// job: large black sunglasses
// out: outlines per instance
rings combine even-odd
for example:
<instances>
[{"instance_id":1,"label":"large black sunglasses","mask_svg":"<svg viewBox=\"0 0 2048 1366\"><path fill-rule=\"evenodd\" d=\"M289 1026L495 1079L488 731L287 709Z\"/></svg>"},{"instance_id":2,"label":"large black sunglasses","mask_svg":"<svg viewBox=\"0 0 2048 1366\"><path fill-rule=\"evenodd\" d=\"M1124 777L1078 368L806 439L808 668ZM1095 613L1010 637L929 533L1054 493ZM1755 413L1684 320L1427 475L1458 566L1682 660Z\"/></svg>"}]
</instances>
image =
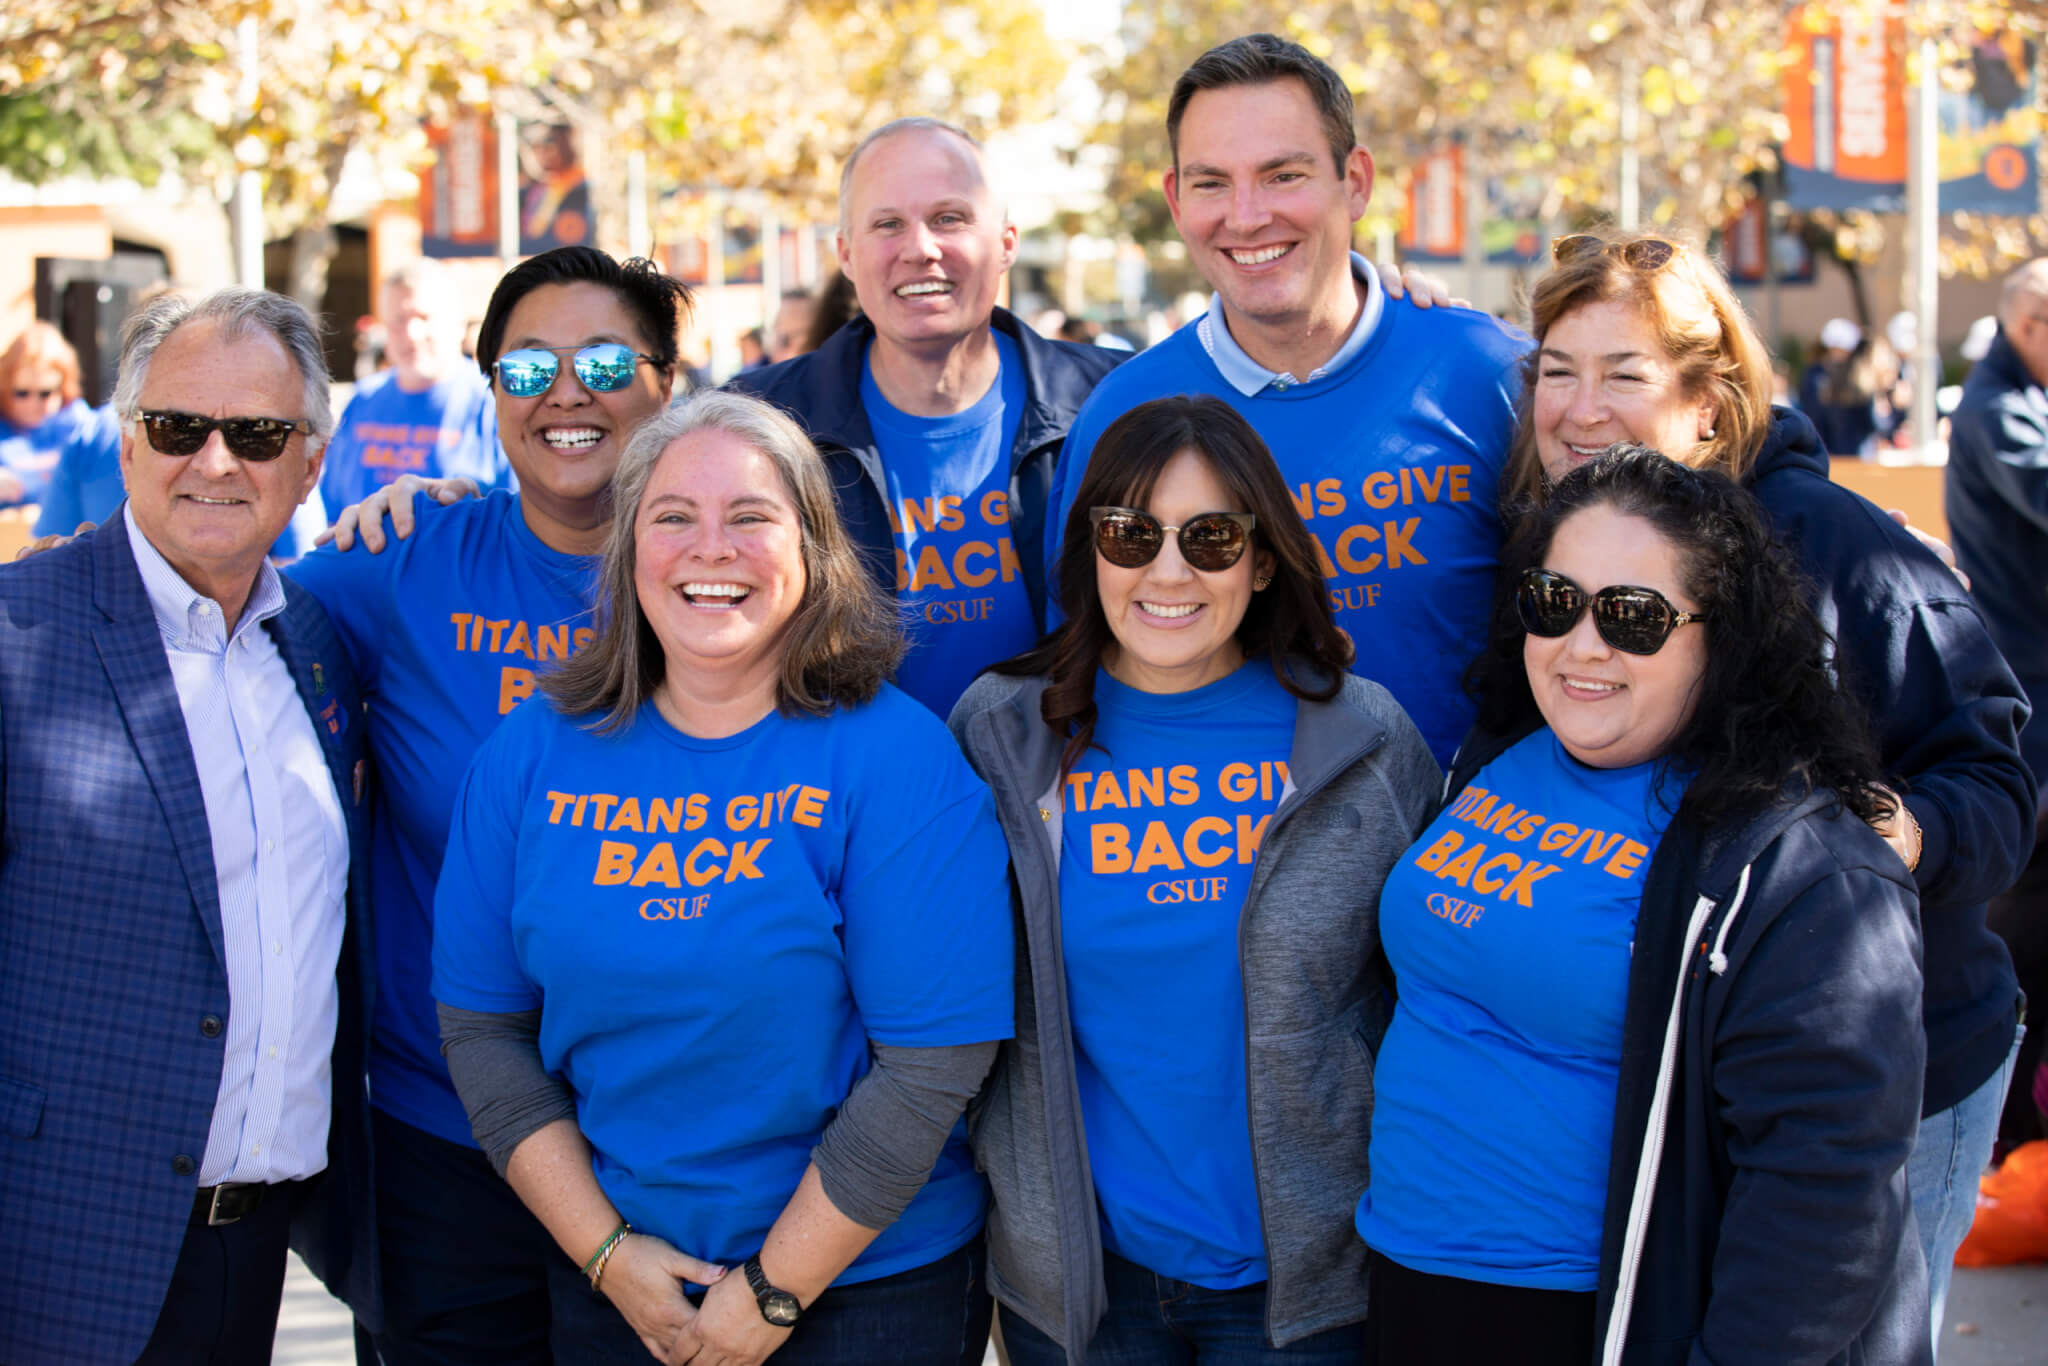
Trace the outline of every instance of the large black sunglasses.
<instances>
[{"instance_id":1,"label":"large black sunglasses","mask_svg":"<svg viewBox=\"0 0 2048 1366\"><path fill-rule=\"evenodd\" d=\"M1598 636L1617 651L1640 656L1655 655L1680 625L1708 620L1708 614L1679 611L1658 591L1638 586L1613 585L1588 595L1573 580L1544 568L1525 569L1517 589L1516 605L1521 624L1530 634L1553 639L1568 634L1590 604Z\"/></svg>"},{"instance_id":2,"label":"large black sunglasses","mask_svg":"<svg viewBox=\"0 0 2048 1366\"><path fill-rule=\"evenodd\" d=\"M591 392L608 393L621 391L631 385L638 362L660 366L658 359L618 343L598 343L581 347L521 348L502 355L492 367L503 391L512 397L529 398L545 393L554 383L560 367L559 352L574 351L571 364L575 377Z\"/></svg>"},{"instance_id":3,"label":"large black sunglasses","mask_svg":"<svg viewBox=\"0 0 2048 1366\"><path fill-rule=\"evenodd\" d=\"M199 452L215 429L221 433L228 451L241 461L263 462L277 459L283 452L292 433L305 425L304 421L259 417L214 418L173 411L144 411L139 414L151 447L165 455L184 458Z\"/></svg>"},{"instance_id":4,"label":"large black sunglasses","mask_svg":"<svg viewBox=\"0 0 2048 1366\"><path fill-rule=\"evenodd\" d=\"M1202 572L1220 572L1235 566L1248 544L1257 519L1250 513L1203 513L1178 526L1166 525L1143 510L1100 505L1089 510L1096 550L1111 564L1124 568L1140 568L1157 557L1169 532L1175 535L1183 561Z\"/></svg>"}]
</instances>

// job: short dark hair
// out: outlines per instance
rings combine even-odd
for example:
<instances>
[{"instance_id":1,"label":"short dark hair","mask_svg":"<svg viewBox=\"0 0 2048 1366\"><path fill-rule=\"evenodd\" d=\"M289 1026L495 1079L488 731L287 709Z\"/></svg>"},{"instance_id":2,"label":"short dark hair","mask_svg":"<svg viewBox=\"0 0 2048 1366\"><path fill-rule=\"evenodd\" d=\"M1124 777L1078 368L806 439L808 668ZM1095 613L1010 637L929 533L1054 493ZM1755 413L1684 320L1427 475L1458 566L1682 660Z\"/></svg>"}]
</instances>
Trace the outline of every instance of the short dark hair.
<instances>
[{"instance_id":1,"label":"short dark hair","mask_svg":"<svg viewBox=\"0 0 2048 1366\"><path fill-rule=\"evenodd\" d=\"M634 318L646 350L660 368L672 371L677 361L680 329L692 315L693 297L687 286L662 272L656 264L638 256L621 262L598 248L568 244L539 254L510 269L496 284L478 331L475 358L486 377L490 377L502 347L510 313L528 293L544 285L588 282L611 289Z\"/></svg>"},{"instance_id":2,"label":"short dark hair","mask_svg":"<svg viewBox=\"0 0 2048 1366\"><path fill-rule=\"evenodd\" d=\"M1810 604L1809 590L1789 551L1774 539L1761 503L1720 471L1688 467L1640 444L1620 443L1569 473L1522 523L1504 551L1487 649L1467 674L1482 729L1506 736L1541 720L1523 663L1525 635L1516 607L1516 588L1525 569L1543 564L1560 525L1577 511L1603 506L1647 522L1678 551L1685 591L1707 615L1706 665L1692 715L1661 760L1675 772L1692 773L1678 810L1703 826L1740 815L1778 799L1787 790L1832 791L1860 818L1869 820L1890 810L1895 802L1883 789L1880 760L1865 717L1830 672L1831 641Z\"/></svg>"},{"instance_id":3,"label":"short dark hair","mask_svg":"<svg viewBox=\"0 0 2048 1366\"><path fill-rule=\"evenodd\" d=\"M1179 167L1178 137L1182 119L1193 96L1200 91L1294 79L1301 81L1316 107L1339 175L1356 144L1354 101L1347 85L1335 70L1300 45L1269 33L1256 33L1233 39L1206 51L1179 76L1171 93L1167 117L1167 129L1175 170Z\"/></svg>"},{"instance_id":4,"label":"short dark hair","mask_svg":"<svg viewBox=\"0 0 2048 1366\"><path fill-rule=\"evenodd\" d=\"M1099 662L1113 635L1100 602L1090 510L1095 506L1143 506L1166 466L1184 450L1199 455L1238 506L1256 517L1252 551L1273 556L1273 582L1253 595L1235 636L1249 661L1267 655L1280 685L1297 697L1326 701L1338 692L1354 655L1351 642L1335 624L1316 547L1263 440L1244 417L1220 398L1204 395L1160 398L1136 406L1111 423L1096 444L1067 520L1057 570L1064 624L1030 652L996 667L1004 674L1048 677L1040 711L1048 726L1067 739L1062 770L1069 769L1089 747L1097 714L1093 691ZM1306 664L1312 677L1298 677L1289 660Z\"/></svg>"}]
</instances>

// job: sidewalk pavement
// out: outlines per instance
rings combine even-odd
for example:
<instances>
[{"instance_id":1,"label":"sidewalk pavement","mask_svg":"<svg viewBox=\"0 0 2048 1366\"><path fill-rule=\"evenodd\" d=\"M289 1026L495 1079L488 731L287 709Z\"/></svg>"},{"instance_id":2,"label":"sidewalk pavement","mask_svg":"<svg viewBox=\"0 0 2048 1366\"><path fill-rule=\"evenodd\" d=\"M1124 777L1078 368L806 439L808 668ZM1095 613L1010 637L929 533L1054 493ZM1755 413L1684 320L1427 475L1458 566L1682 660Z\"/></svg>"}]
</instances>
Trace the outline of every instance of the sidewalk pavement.
<instances>
[{"instance_id":1,"label":"sidewalk pavement","mask_svg":"<svg viewBox=\"0 0 2048 1366\"><path fill-rule=\"evenodd\" d=\"M1955 1273L1940 1352L1940 1366L2048 1366L2048 1263L1977 1270L1959 1268ZM350 1318L293 1256L286 1285L273 1366L354 1366ZM984 1366L995 1366L997 1360L991 1347Z\"/></svg>"}]
</instances>

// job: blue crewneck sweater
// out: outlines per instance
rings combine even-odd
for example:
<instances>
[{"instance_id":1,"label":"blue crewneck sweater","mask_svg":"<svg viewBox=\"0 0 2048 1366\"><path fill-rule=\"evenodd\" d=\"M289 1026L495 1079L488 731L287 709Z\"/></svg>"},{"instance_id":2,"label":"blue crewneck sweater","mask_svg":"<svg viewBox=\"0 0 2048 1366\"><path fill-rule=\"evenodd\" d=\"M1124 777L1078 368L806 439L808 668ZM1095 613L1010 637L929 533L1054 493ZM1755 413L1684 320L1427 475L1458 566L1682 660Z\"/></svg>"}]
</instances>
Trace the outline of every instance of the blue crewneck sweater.
<instances>
[{"instance_id":1,"label":"blue crewneck sweater","mask_svg":"<svg viewBox=\"0 0 2048 1366\"><path fill-rule=\"evenodd\" d=\"M1230 402L1264 438L1321 551L1332 608L1358 649L1355 671L1384 685L1418 725L1439 763L1447 764L1474 715L1456 680L1482 647L1502 536L1497 506L1499 479L1512 438L1526 337L1483 313L1459 309L1419 309L1406 300L1390 300L1370 337L1347 364L1320 379L1243 395L1227 381L1198 338L1199 318L1106 376L1083 407L1066 441L1053 491L1057 516L1048 519L1048 567L1052 566L1094 445L1110 422L1140 403L1174 394L1209 393Z\"/></svg>"}]
</instances>

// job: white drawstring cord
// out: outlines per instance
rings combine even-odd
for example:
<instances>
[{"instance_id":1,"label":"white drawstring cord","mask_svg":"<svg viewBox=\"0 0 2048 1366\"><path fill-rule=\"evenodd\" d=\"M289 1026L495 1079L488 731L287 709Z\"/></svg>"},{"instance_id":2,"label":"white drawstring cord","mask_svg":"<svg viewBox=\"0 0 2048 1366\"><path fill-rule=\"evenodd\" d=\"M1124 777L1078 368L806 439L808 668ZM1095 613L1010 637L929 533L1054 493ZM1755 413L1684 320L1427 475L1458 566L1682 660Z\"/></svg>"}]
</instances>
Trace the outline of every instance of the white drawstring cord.
<instances>
[{"instance_id":1,"label":"white drawstring cord","mask_svg":"<svg viewBox=\"0 0 2048 1366\"><path fill-rule=\"evenodd\" d=\"M1715 975L1724 975L1728 966L1725 948L1734 924L1743 907L1750 874L1750 865L1745 865L1741 870L1733 901L1720 929L1709 957L1709 969Z\"/></svg>"}]
</instances>

